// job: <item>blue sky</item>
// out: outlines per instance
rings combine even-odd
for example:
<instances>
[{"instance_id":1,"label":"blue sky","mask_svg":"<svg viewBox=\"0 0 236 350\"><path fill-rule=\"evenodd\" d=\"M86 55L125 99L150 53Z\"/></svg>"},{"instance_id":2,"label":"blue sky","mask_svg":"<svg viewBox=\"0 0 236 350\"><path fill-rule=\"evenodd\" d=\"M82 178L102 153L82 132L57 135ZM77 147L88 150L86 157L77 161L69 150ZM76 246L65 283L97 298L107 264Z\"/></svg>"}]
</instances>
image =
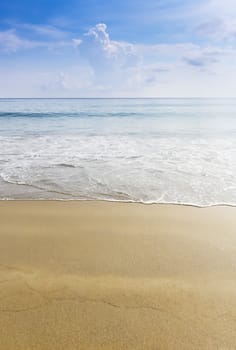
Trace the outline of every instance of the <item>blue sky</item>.
<instances>
[{"instance_id":1,"label":"blue sky","mask_svg":"<svg viewBox=\"0 0 236 350\"><path fill-rule=\"evenodd\" d=\"M84 1L66 0L39 0L34 2L25 0L2 0L0 4L0 97L156 97L219 97L230 97L236 95L236 7L235 0L187 0L129 0L124 1L104 0L100 1L90 0Z\"/></svg>"}]
</instances>

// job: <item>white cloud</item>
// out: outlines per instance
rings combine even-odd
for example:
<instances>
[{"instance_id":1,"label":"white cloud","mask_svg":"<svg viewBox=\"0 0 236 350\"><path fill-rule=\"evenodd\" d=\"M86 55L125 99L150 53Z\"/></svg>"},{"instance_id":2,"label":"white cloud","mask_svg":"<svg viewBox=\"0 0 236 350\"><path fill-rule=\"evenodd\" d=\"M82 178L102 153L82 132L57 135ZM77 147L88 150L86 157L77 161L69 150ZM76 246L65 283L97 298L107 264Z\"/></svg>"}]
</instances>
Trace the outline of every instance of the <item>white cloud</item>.
<instances>
[{"instance_id":1,"label":"white cloud","mask_svg":"<svg viewBox=\"0 0 236 350\"><path fill-rule=\"evenodd\" d=\"M194 67L200 68L204 68L204 69L215 64L220 61L222 57L226 55L226 51L216 48L209 47L203 48L199 46L195 46L195 48L188 52L184 53L183 58L184 61L188 64Z\"/></svg>"},{"instance_id":2,"label":"white cloud","mask_svg":"<svg viewBox=\"0 0 236 350\"><path fill-rule=\"evenodd\" d=\"M45 38L46 39L56 39L60 40L64 39L68 37L69 33L54 26L50 25L35 24L27 23L14 23L14 28L15 28L28 31L31 32L33 32L39 36L41 36Z\"/></svg>"},{"instance_id":3,"label":"white cloud","mask_svg":"<svg viewBox=\"0 0 236 350\"><path fill-rule=\"evenodd\" d=\"M93 72L90 67L86 66L82 66L76 65L77 66L68 67L64 70L59 72L49 72L44 78L41 82L41 89L44 94L48 94L56 96L71 96L71 94L77 94L84 90L88 89L93 87L92 80L93 76Z\"/></svg>"},{"instance_id":4,"label":"white cloud","mask_svg":"<svg viewBox=\"0 0 236 350\"><path fill-rule=\"evenodd\" d=\"M127 77L125 83L126 87L131 89L134 88L140 87L145 88L152 86L154 86L162 81L164 75L174 69L174 66L171 64L157 64L153 63L155 64L140 64L136 66L132 67L129 68L126 73L127 73Z\"/></svg>"},{"instance_id":5,"label":"white cloud","mask_svg":"<svg viewBox=\"0 0 236 350\"><path fill-rule=\"evenodd\" d=\"M220 40L227 41L232 41L236 40L236 20L230 19L216 18L209 21L203 22L199 25L198 25L196 29L197 33L198 33L216 41Z\"/></svg>"},{"instance_id":6,"label":"white cloud","mask_svg":"<svg viewBox=\"0 0 236 350\"><path fill-rule=\"evenodd\" d=\"M236 13L235 0L208 0L204 3L203 8L207 14L216 17L223 16L223 17L227 16L228 17L232 17L236 15Z\"/></svg>"},{"instance_id":7,"label":"white cloud","mask_svg":"<svg viewBox=\"0 0 236 350\"><path fill-rule=\"evenodd\" d=\"M136 51L135 45L125 42L112 40L108 32L107 27L104 23L100 23L90 29L81 38L73 39L74 44L78 47L79 52L81 56L91 67L94 73L93 81L94 85L100 92L106 89L113 89L119 87L127 81L127 75L131 73L130 67L136 67L141 61L142 57Z\"/></svg>"},{"instance_id":8,"label":"white cloud","mask_svg":"<svg viewBox=\"0 0 236 350\"><path fill-rule=\"evenodd\" d=\"M208 40L212 40L216 42L219 41L231 43L236 40L236 11L235 0L207 0L202 4L201 9L201 15L198 19L198 23L195 29L196 33L200 35L204 38Z\"/></svg>"},{"instance_id":9,"label":"white cloud","mask_svg":"<svg viewBox=\"0 0 236 350\"><path fill-rule=\"evenodd\" d=\"M13 67L8 75L1 73L2 84L0 84L0 93L6 96L7 92L16 96L24 96L59 97L93 96L106 97L165 96L232 96L236 90L236 72L235 68L236 56L236 50L232 45L206 44L194 44L190 42L185 43L137 44L115 40L110 36L107 26L103 23L99 23L90 29L80 37L70 35L66 40L61 40L61 37L56 38L52 35L49 40L29 40L21 36L14 30L0 32L0 51L14 53L19 50L25 50L41 48L61 48L60 54L56 58L57 65L50 64L46 58L40 73L37 64L29 71L18 73L22 69ZM42 35L46 34L42 28L38 29ZM20 86L13 82L20 78ZM63 59L66 55L69 61Z\"/></svg>"},{"instance_id":10,"label":"white cloud","mask_svg":"<svg viewBox=\"0 0 236 350\"><path fill-rule=\"evenodd\" d=\"M72 41L74 47L77 48L82 44L82 40L80 39L73 38Z\"/></svg>"},{"instance_id":11,"label":"white cloud","mask_svg":"<svg viewBox=\"0 0 236 350\"><path fill-rule=\"evenodd\" d=\"M15 30L11 29L12 30L1 31L0 34L0 51L5 52L15 52L19 49L22 48L26 49L31 48L34 46L34 43L28 40L22 39L16 34Z\"/></svg>"},{"instance_id":12,"label":"white cloud","mask_svg":"<svg viewBox=\"0 0 236 350\"><path fill-rule=\"evenodd\" d=\"M100 96L154 96L158 95L163 96L205 96L218 96L222 93L223 95L227 94L232 96L234 83L228 83L229 90L222 88L228 78L231 82L236 74L232 73L226 66L231 67L236 55L236 51L230 47L224 48L220 46L208 45L198 45L190 42L184 43L144 45L146 44L135 44L113 40L110 36L106 25L101 23L93 27L84 35L79 43L78 50L91 67L93 71L92 83L94 87L93 94ZM207 85L211 88L207 90Z\"/></svg>"},{"instance_id":13,"label":"white cloud","mask_svg":"<svg viewBox=\"0 0 236 350\"><path fill-rule=\"evenodd\" d=\"M71 40L47 40L29 39L17 33L18 32L14 29L8 29L10 30L0 31L0 52L5 53L12 53L16 52L20 50L27 50L41 48L54 49L72 46L76 43L71 42ZM44 32L44 36L47 36L46 32Z\"/></svg>"},{"instance_id":14,"label":"white cloud","mask_svg":"<svg viewBox=\"0 0 236 350\"><path fill-rule=\"evenodd\" d=\"M109 35L107 31L107 27L105 23L100 23L93 27L84 35L93 37L98 44L99 44L105 55L109 58L117 58L122 55L133 55L134 53L134 47L133 45L129 43L111 40Z\"/></svg>"}]
</instances>

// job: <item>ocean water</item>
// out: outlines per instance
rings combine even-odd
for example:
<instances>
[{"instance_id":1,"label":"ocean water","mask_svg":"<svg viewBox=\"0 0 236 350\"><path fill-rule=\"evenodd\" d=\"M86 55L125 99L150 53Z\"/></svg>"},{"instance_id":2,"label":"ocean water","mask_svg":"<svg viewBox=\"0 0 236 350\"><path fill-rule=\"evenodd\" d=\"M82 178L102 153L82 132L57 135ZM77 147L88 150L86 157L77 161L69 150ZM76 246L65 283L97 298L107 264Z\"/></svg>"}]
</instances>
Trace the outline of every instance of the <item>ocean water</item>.
<instances>
[{"instance_id":1,"label":"ocean water","mask_svg":"<svg viewBox=\"0 0 236 350\"><path fill-rule=\"evenodd\" d=\"M236 205L236 99L21 99L0 99L0 199L89 199L142 202L149 203L173 203L206 206L222 204L229 205Z\"/></svg>"}]
</instances>

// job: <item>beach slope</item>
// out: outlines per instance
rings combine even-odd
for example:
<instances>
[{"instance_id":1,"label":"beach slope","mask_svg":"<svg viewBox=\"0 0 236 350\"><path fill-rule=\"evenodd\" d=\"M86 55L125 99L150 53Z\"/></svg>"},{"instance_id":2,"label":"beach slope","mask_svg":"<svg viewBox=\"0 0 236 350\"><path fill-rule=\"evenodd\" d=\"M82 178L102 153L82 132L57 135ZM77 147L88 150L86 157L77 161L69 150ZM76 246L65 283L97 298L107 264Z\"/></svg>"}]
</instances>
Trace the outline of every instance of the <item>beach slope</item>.
<instances>
[{"instance_id":1,"label":"beach slope","mask_svg":"<svg viewBox=\"0 0 236 350\"><path fill-rule=\"evenodd\" d=\"M231 207L196 208L192 207L168 205L152 205L83 201L62 202L44 201L0 201L0 350L60 350L143 349L147 350L174 349L235 349L236 339L236 209Z\"/></svg>"}]
</instances>

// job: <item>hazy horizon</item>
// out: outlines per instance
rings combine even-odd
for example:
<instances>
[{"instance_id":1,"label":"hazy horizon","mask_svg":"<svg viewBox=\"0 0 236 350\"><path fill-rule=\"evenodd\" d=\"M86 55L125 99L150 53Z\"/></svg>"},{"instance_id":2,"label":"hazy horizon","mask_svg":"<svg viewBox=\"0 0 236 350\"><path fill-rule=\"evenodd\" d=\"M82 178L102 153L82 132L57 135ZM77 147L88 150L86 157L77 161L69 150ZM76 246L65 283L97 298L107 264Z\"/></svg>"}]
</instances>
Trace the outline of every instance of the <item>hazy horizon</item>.
<instances>
[{"instance_id":1,"label":"hazy horizon","mask_svg":"<svg viewBox=\"0 0 236 350\"><path fill-rule=\"evenodd\" d=\"M196 99L203 100L227 100L236 99L236 96L230 96L226 97L220 96L219 97L215 96L209 97L210 96L202 97L198 96L184 97L186 96L178 97L175 96L171 97L166 96L161 97L157 96L141 97L132 96L134 97L127 97L123 96L119 97L113 96L115 97L98 97L92 96L70 97L56 97L58 96L52 97L39 97L35 96L29 97L16 97L12 96L14 97L0 97L0 100L53 100L107 100L126 100L124 99L131 100L166 100L164 99L173 100L192 100Z\"/></svg>"}]
</instances>

